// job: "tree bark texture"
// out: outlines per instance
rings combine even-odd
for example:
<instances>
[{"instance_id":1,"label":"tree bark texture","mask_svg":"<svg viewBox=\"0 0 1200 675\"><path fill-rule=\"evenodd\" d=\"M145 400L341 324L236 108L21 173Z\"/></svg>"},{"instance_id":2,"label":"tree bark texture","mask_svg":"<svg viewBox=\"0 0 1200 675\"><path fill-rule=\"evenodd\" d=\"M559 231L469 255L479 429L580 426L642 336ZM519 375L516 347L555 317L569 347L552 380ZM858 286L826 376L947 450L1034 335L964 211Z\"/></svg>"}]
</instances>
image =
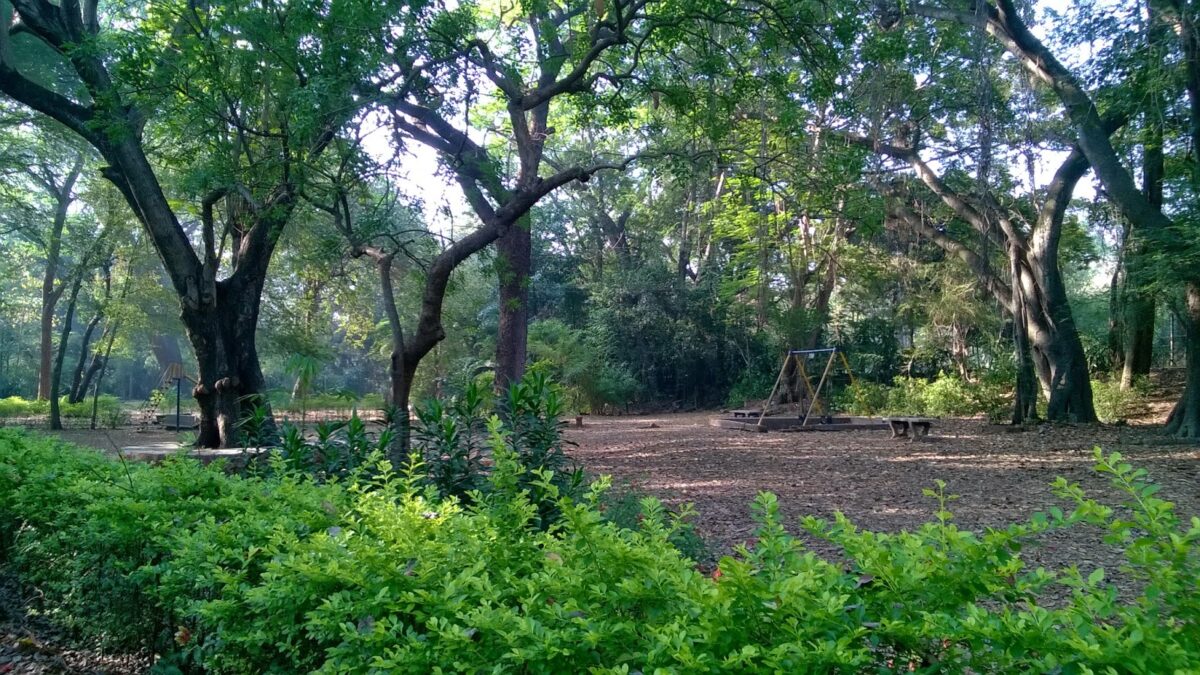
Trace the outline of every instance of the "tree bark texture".
<instances>
[{"instance_id":1,"label":"tree bark texture","mask_svg":"<svg viewBox=\"0 0 1200 675\"><path fill-rule=\"evenodd\" d=\"M511 227L497 241L497 255L496 266L499 284L499 325L496 350L495 386L498 391L503 391L522 378L527 359L528 311L529 289L532 271L531 246L531 219L527 213Z\"/></svg>"},{"instance_id":2,"label":"tree bark texture","mask_svg":"<svg viewBox=\"0 0 1200 675\"><path fill-rule=\"evenodd\" d=\"M1181 438L1191 439L1200 437L1200 283L1192 282L1186 286L1186 315L1183 324L1186 340L1186 386L1183 394L1174 407L1167 420L1166 431Z\"/></svg>"}]
</instances>

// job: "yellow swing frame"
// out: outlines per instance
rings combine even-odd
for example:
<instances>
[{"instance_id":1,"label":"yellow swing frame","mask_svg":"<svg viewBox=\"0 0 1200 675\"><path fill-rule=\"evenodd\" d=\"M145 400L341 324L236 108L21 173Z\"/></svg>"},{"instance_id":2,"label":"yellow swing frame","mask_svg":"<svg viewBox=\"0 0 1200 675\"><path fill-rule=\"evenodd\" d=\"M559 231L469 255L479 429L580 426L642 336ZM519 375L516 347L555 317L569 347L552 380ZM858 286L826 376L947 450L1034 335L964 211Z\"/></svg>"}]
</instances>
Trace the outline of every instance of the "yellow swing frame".
<instances>
[{"instance_id":1,"label":"yellow swing frame","mask_svg":"<svg viewBox=\"0 0 1200 675\"><path fill-rule=\"evenodd\" d=\"M789 350L785 356L774 385L770 394L764 402L762 411L759 416L757 427L761 430L768 411L779 389L790 362L794 359L799 373L803 381L809 397L809 404L801 422L801 427L806 425L816 405L818 398L826 383L835 360L839 358L853 386L854 378L844 351L836 347L798 350ZM805 358L813 355L828 354L821 376L815 390L804 364Z\"/></svg>"}]
</instances>

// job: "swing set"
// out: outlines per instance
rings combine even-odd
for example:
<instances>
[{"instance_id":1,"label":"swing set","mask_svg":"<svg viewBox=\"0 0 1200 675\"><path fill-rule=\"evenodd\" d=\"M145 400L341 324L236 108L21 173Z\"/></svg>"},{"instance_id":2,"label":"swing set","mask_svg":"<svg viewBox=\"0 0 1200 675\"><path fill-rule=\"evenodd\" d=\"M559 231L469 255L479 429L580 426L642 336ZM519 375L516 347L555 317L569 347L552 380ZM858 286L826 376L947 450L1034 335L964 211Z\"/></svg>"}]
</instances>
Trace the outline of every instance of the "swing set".
<instances>
[{"instance_id":1,"label":"swing set","mask_svg":"<svg viewBox=\"0 0 1200 675\"><path fill-rule=\"evenodd\" d=\"M835 347L829 348L798 350L790 350L785 357L771 392L764 402L762 410L758 416L760 427L767 416L768 411L787 375L789 365L794 363L795 372L804 385L806 396L803 400L807 400L808 404L800 423L801 427L807 424L820 399L820 395L827 381L836 360L838 356L852 385L854 382L849 363L843 351ZM805 360L820 354L828 354L820 379L814 389L804 364Z\"/></svg>"},{"instance_id":2,"label":"swing set","mask_svg":"<svg viewBox=\"0 0 1200 675\"><path fill-rule=\"evenodd\" d=\"M834 417L831 413L827 393L830 376L838 365L842 367L850 383L854 384L854 377L844 351L836 347L790 350L785 355L773 388L761 407L731 410L731 416L711 420L714 426L733 429L763 432L773 430L780 431L878 429L887 428L881 421L863 417ZM773 414L773 406L781 393L788 393L790 401L798 404L798 408L782 410L782 414ZM814 388L810 371L805 363L815 359L822 370ZM790 379L795 385L785 384Z\"/></svg>"}]
</instances>

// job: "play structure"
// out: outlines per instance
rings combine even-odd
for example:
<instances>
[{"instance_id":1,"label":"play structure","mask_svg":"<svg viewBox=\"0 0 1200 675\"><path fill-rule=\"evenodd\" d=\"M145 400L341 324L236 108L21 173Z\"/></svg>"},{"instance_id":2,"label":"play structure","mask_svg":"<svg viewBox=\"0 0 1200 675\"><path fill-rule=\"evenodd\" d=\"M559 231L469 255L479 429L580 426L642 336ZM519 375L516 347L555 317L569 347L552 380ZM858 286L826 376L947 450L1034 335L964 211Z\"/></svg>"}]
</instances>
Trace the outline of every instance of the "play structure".
<instances>
[{"instance_id":1,"label":"play structure","mask_svg":"<svg viewBox=\"0 0 1200 675\"><path fill-rule=\"evenodd\" d=\"M726 415L712 420L713 426L737 430L762 432L773 431L836 431L861 429L880 430L889 428L884 421L867 417L838 416L833 413L828 393L830 379L837 367L841 367L850 384L855 382L845 352L835 347L814 349L789 350L785 356L772 390L761 406L732 410ZM810 374L817 371L806 365L808 361L813 361L822 374L814 387Z\"/></svg>"},{"instance_id":2,"label":"play structure","mask_svg":"<svg viewBox=\"0 0 1200 675\"><path fill-rule=\"evenodd\" d=\"M180 412L183 394L182 385L185 380L195 385L196 380L188 375L182 363L171 363L164 370L155 390L134 416L139 431L145 431L155 426L171 430L196 429L199 425L199 420L194 414ZM167 412L160 412L160 408L169 400L172 387L174 391L174 411L169 410L169 405Z\"/></svg>"}]
</instances>

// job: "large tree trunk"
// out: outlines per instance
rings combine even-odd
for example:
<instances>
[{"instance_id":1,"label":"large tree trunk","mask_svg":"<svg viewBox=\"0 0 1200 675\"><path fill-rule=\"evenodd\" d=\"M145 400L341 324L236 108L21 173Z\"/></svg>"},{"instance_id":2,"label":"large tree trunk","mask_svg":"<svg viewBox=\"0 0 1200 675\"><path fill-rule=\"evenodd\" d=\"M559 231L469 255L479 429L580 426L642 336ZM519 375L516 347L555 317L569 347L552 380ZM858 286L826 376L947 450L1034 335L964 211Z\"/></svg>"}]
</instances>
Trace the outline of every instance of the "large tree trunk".
<instances>
[{"instance_id":1,"label":"large tree trunk","mask_svg":"<svg viewBox=\"0 0 1200 675\"><path fill-rule=\"evenodd\" d=\"M1186 339L1186 386L1183 394L1168 417L1166 431L1181 438L1191 439L1200 438L1200 283L1190 282L1186 289L1186 314L1184 324Z\"/></svg>"},{"instance_id":2,"label":"large tree trunk","mask_svg":"<svg viewBox=\"0 0 1200 675\"><path fill-rule=\"evenodd\" d=\"M1143 290L1128 288L1125 303L1123 321L1125 332L1124 337L1120 388L1126 390L1130 389L1136 377L1149 374L1152 363L1155 328L1156 305L1154 297Z\"/></svg>"},{"instance_id":3,"label":"large tree trunk","mask_svg":"<svg viewBox=\"0 0 1200 675\"><path fill-rule=\"evenodd\" d=\"M198 381L193 391L200 413L199 428L196 443L198 447L236 447L239 441L239 422L256 407L270 405L260 395L266 387L256 350L256 330L261 297L262 279L248 283L239 283L232 278L217 283L217 302L201 308L184 306L181 316L198 362ZM273 420L264 431L268 438L274 434Z\"/></svg>"},{"instance_id":4,"label":"large tree trunk","mask_svg":"<svg viewBox=\"0 0 1200 675\"><path fill-rule=\"evenodd\" d=\"M523 376L527 357L528 299L531 276L531 218L526 213L497 240L497 269L499 277L499 327L496 350L495 388L501 392Z\"/></svg>"},{"instance_id":5,"label":"large tree trunk","mask_svg":"<svg viewBox=\"0 0 1200 675\"><path fill-rule=\"evenodd\" d=\"M1130 247L1126 253L1126 290L1124 323L1126 328L1120 388L1127 390L1131 388L1135 377L1149 374L1153 357L1156 305L1153 293L1145 288L1144 270L1154 263L1148 258L1152 252L1144 241L1143 223L1131 223ZM1143 143L1142 190L1147 200L1155 207L1161 209L1163 202L1164 161L1162 120L1158 106L1152 104L1149 112L1145 115L1147 140ZM1151 49L1163 42L1165 26L1157 20L1156 13L1151 8L1149 17L1152 24L1150 31Z\"/></svg>"},{"instance_id":6,"label":"large tree trunk","mask_svg":"<svg viewBox=\"0 0 1200 675\"><path fill-rule=\"evenodd\" d=\"M1026 257L1030 274L1029 279L1022 279L1019 290L1025 297L1026 306L1039 329L1031 338L1036 349L1042 352L1048 361L1050 372L1047 418L1051 420L1093 423L1097 421L1086 358L1068 299L1058 261L1062 222L1075 185L1089 167L1082 152L1077 150L1072 152L1055 173L1047 191L1046 199L1038 213L1038 221L1030 235L1029 251Z\"/></svg>"}]
</instances>

